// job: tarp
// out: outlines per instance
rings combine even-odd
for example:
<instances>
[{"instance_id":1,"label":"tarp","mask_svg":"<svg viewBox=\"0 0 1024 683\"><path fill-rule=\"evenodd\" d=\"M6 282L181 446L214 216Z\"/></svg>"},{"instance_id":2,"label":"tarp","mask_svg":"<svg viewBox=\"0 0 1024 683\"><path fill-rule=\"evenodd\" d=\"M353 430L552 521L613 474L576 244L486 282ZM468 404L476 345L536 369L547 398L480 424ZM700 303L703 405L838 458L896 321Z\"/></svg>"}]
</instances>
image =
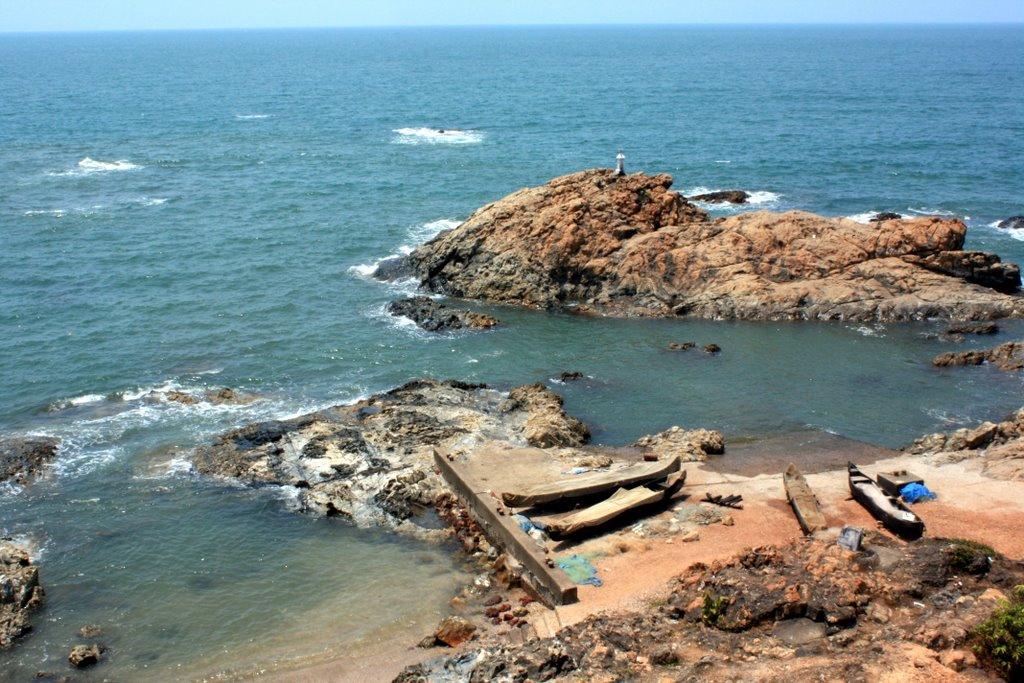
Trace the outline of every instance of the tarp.
<instances>
[{"instance_id":1,"label":"tarp","mask_svg":"<svg viewBox=\"0 0 1024 683\"><path fill-rule=\"evenodd\" d=\"M575 554L570 556L558 559L556 563L574 583L582 585L592 585L598 587L603 585L602 580L597 577L597 570L587 558L581 555Z\"/></svg>"},{"instance_id":2,"label":"tarp","mask_svg":"<svg viewBox=\"0 0 1024 683\"><path fill-rule=\"evenodd\" d=\"M923 484L915 483L908 483L900 489L901 496L905 502L913 504L914 503L927 501L936 499L938 497Z\"/></svg>"}]
</instances>

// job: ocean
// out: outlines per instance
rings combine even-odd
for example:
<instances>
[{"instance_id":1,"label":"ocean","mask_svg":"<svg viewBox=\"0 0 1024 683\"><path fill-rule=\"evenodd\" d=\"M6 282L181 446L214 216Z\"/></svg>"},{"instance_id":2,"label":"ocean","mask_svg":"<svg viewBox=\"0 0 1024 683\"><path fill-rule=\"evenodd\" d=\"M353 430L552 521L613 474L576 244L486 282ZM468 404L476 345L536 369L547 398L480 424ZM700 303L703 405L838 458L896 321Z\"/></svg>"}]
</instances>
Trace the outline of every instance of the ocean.
<instances>
[{"instance_id":1,"label":"ocean","mask_svg":"<svg viewBox=\"0 0 1024 683\"><path fill-rule=\"evenodd\" d=\"M722 429L728 442L817 429L894 448L922 434L997 418L1020 406L1024 379L986 368L934 370L928 360L951 345L933 337L940 324L884 325L592 319L488 306L507 325L487 334L431 335L383 313L384 304L410 290L368 280L374 262L413 247L510 191L584 168L612 165L621 148L629 171L671 172L678 190L741 188L753 193L755 209L801 209L864 220L874 211L962 217L968 225L968 246L1024 262L1024 233L993 228L996 221L1024 212L1024 27L791 27L743 26L162 32L0 35L0 435L53 434L64 441L52 478L0 492L0 530L35 546L49 599L32 635L0 657L0 676L19 681L38 670L60 670L78 627L100 623L113 655L94 675L136 680L190 679L283 666L393 637L396 623L414 634L428 633L465 577L451 551L294 514L287 489L252 491L193 476L183 450L229 427L345 402L424 376L484 381L501 388L547 380L603 444L623 444L673 425ZM224 385L260 396L246 406L153 402L150 391L176 389L195 394ZM715 358L666 353L668 341L720 344ZM968 340L978 346L1020 337L1024 324L1010 321L996 339ZM590 378L563 386L549 379L571 369Z\"/></svg>"}]
</instances>

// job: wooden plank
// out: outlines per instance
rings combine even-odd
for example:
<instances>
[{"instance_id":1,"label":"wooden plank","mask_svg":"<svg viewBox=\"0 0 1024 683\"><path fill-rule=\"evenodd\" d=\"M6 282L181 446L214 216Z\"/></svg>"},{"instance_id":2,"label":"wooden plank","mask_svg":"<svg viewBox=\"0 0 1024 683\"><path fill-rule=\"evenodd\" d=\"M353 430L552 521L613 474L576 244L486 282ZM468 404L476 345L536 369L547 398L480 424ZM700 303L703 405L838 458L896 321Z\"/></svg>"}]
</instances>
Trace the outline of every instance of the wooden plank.
<instances>
[{"instance_id":1,"label":"wooden plank","mask_svg":"<svg viewBox=\"0 0 1024 683\"><path fill-rule=\"evenodd\" d=\"M783 475L783 481L786 494L799 523L805 534L809 535L827 528L827 523L816 498L803 475L799 471L795 464L790 464Z\"/></svg>"},{"instance_id":2,"label":"wooden plank","mask_svg":"<svg viewBox=\"0 0 1024 683\"><path fill-rule=\"evenodd\" d=\"M473 481L459 464L435 449L434 458L443 478L463 501L490 540L498 547L502 548L523 566L524 578L531 586L541 601L551 607L578 601L577 587L560 569L547 567L547 557L532 537L522 530L511 516L499 514L500 503Z\"/></svg>"},{"instance_id":3,"label":"wooden plank","mask_svg":"<svg viewBox=\"0 0 1024 683\"><path fill-rule=\"evenodd\" d=\"M620 488L627 488L665 478L680 470L680 457L676 456L670 460L636 464L613 471L578 475L563 480L538 485L519 491L506 491L501 493L503 502L507 505L515 507L523 507L582 497Z\"/></svg>"},{"instance_id":4,"label":"wooden plank","mask_svg":"<svg viewBox=\"0 0 1024 683\"><path fill-rule=\"evenodd\" d=\"M686 471L672 475L666 482L654 488L643 486L632 489L618 489L610 498L547 525L547 532L561 536L569 536L588 528L598 527L629 511L664 501L676 493L685 481Z\"/></svg>"}]
</instances>

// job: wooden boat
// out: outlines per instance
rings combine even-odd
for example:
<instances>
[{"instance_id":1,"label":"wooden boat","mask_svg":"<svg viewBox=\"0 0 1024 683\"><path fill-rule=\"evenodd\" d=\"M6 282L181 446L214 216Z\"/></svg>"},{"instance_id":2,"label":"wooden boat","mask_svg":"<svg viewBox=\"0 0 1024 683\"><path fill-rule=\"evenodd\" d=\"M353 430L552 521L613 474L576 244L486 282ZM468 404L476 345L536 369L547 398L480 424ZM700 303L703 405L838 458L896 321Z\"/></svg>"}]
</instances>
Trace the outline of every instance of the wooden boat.
<instances>
[{"instance_id":1,"label":"wooden boat","mask_svg":"<svg viewBox=\"0 0 1024 683\"><path fill-rule=\"evenodd\" d=\"M506 491L501 494L502 502L509 507L523 507L537 505L592 495L621 488L630 488L647 483L665 479L680 470L680 458L677 456L668 460L635 464L616 470L571 476L560 480L531 487L521 491Z\"/></svg>"},{"instance_id":2,"label":"wooden boat","mask_svg":"<svg viewBox=\"0 0 1024 683\"><path fill-rule=\"evenodd\" d=\"M826 529L828 525L820 508L820 504L806 480L794 464L789 464L783 475L783 481L786 494L798 521L805 534L810 535L817 531Z\"/></svg>"},{"instance_id":3,"label":"wooden boat","mask_svg":"<svg viewBox=\"0 0 1024 683\"><path fill-rule=\"evenodd\" d=\"M600 526L629 511L667 500L681 488L686 478L686 470L671 475L666 481L647 486L641 486L631 489L620 488L609 498L601 502L573 513L555 522L547 524L546 530L550 534L561 537L570 536L586 529Z\"/></svg>"},{"instance_id":4,"label":"wooden boat","mask_svg":"<svg viewBox=\"0 0 1024 683\"><path fill-rule=\"evenodd\" d=\"M925 526L922 520L905 506L898 498L888 495L870 478L862 472L851 462L848 467L851 495L888 529L897 535L909 540L914 540L922 536Z\"/></svg>"}]
</instances>

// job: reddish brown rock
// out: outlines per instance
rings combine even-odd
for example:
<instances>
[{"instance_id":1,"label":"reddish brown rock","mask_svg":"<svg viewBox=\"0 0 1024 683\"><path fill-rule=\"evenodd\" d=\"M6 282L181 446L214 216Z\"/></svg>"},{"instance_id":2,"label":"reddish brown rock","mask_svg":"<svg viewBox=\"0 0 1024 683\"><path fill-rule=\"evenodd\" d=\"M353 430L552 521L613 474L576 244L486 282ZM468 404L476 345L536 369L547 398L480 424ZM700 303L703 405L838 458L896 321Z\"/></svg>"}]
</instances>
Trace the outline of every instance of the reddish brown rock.
<instances>
[{"instance_id":1,"label":"reddish brown rock","mask_svg":"<svg viewBox=\"0 0 1024 683\"><path fill-rule=\"evenodd\" d=\"M1007 342L990 349L985 349L943 353L935 357L932 362L935 367L973 366L985 364L991 364L1003 371L1014 372L1024 369L1024 342Z\"/></svg>"},{"instance_id":2,"label":"reddish brown rock","mask_svg":"<svg viewBox=\"0 0 1024 683\"><path fill-rule=\"evenodd\" d=\"M1008 419L998 423L986 422L974 428L962 428L951 432L930 434L922 437L903 449L916 454L929 454L941 461L957 461L978 457L983 463L983 470L992 477L1013 480L1024 480L1024 408Z\"/></svg>"},{"instance_id":3,"label":"reddish brown rock","mask_svg":"<svg viewBox=\"0 0 1024 683\"><path fill-rule=\"evenodd\" d=\"M100 662L105 651L103 646L96 644L90 645L75 645L69 653L68 660L71 665L77 668L82 668L94 665Z\"/></svg>"},{"instance_id":4,"label":"reddish brown rock","mask_svg":"<svg viewBox=\"0 0 1024 683\"><path fill-rule=\"evenodd\" d=\"M523 189L476 211L463 224L415 250L405 263L427 289L448 295L535 307L628 316L689 315L708 318L873 320L905 320L929 318L986 319L1024 314L1024 301L1015 293L1020 284L1018 268L991 255L962 251L966 227L960 220L924 217L864 225L851 220L826 218L801 211L748 213L716 220L671 190L672 176L636 174L616 178L610 170L589 170L557 178L542 186Z\"/></svg>"},{"instance_id":5,"label":"reddish brown rock","mask_svg":"<svg viewBox=\"0 0 1024 683\"><path fill-rule=\"evenodd\" d=\"M27 437L0 440L0 483L9 480L23 486L40 473L45 466L55 458L59 445L59 440L51 437Z\"/></svg>"},{"instance_id":6,"label":"reddish brown rock","mask_svg":"<svg viewBox=\"0 0 1024 683\"><path fill-rule=\"evenodd\" d=\"M435 633L435 639L439 642L450 647L455 647L471 639L476 631L476 627L470 622L462 617L454 616L449 616L442 620Z\"/></svg>"}]
</instances>

